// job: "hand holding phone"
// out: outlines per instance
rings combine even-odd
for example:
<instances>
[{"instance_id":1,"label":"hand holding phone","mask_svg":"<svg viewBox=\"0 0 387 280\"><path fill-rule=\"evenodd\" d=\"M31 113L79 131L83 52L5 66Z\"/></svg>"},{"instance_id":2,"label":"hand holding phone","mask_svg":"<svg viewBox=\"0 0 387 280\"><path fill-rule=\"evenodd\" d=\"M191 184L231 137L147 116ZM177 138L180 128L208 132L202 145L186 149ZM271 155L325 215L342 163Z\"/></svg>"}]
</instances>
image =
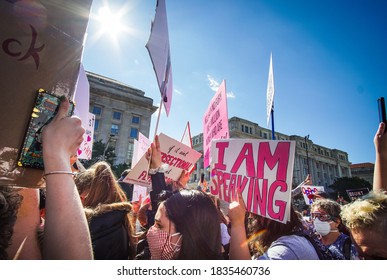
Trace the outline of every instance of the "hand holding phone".
<instances>
[{"instance_id":1,"label":"hand holding phone","mask_svg":"<svg viewBox=\"0 0 387 280\"><path fill-rule=\"evenodd\" d=\"M44 170L41 139L41 134L42 128L50 122L56 114L58 110L61 101L61 97L42 89L39 89L33 106L29 123L25 135L25 137L22 148L20 150L20 154L17 166L40 169ZM71 100L68 115L69 116L73 115L74 104Z\"/></svg>"}]
</instances>

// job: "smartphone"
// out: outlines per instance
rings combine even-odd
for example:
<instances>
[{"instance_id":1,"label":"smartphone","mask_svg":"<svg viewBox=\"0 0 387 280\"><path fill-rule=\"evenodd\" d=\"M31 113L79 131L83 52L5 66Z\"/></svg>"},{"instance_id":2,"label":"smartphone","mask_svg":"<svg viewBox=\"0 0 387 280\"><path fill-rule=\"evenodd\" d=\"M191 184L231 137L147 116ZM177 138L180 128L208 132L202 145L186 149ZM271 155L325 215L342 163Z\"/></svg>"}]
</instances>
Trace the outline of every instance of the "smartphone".
<instances>
[{"instance_id":1,"label":"smartphone","mask_svg":"<svg viewBox=\"0 0 387 280\"><path fill-rule=\"evenodd\" d=\"M28 126L26 130L24 139L18 160L18 166L23 167L39 169L44 169L42 153L41 133L44 126L50 123L57 112L61 101L61 97L47 91L43 89L39 89L36 94L34 105L32 109ZM70 101L70 107L68 112L68 116L72 116L74 109L74 102Z\"/></svg>"},{"instance_id":2,"label":"smartphone","mask_svg":"<svg viewBox=\"0 0 387 280\"><path fill-rule=\"evenodd\" d=\"M379 122L385 122L383 123L387 124L386 116L386 112L385 103L384 97L380 97L378 100L378 104L379 118Z\"/></svg>"}]
</instances>

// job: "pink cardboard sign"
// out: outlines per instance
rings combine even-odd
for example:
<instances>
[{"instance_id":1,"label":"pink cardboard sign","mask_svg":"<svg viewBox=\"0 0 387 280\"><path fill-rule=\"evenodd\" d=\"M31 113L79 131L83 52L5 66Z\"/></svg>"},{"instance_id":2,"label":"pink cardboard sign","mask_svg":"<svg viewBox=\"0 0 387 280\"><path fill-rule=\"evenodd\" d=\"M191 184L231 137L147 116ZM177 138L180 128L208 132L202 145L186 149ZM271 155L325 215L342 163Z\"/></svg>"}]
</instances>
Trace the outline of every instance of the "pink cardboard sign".
<instances>
[{"instance_id":1,"label":"pink cardboard sign","mask_svg":"<svg viewBox=\"0 0 387 280\"><path fill-rule=\"evenodd\" d=\"M211 101L208 108L203 117L203 140L204 162L204 169L210 165L210 153L211 141L215 139L229 139L228 117L227 104L226 87L225 80L223 80L219 88L214 96Z\"/></svg>"},{"instance_id":2,"label":"pink cardboard sign","mask_svg":"<svg viewBox=\"0 0 387 280\"><path fill-rule=\"evenodd\" d=\"M236 198L236 191L240 190L248 211L280 222L285 223L290 219L291 194L295 148L295 141L256 140L246 139L230 139L228 140L218 140L212 141L211 148L211 157L212 177L210 183L210 190L212 194L227 202L233 202Z\"/></svg>"}]
</instances>

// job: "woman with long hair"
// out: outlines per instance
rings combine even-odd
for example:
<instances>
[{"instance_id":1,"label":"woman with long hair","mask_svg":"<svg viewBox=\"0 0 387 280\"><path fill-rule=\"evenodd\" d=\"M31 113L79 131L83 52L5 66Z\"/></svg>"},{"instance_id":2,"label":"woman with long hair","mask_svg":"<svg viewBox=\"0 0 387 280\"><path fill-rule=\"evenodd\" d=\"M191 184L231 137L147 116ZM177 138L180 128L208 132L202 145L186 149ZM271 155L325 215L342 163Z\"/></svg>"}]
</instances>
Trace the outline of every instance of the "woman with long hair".
<instances>
[{"instance_id":1,"label":"woman with long hair","mask_svg":"<svg viewBox=\"0 0 387 280\"><path fill-rule=\"evenodd\" d=\"M135 246L134 227L131 220L130 214L132 209L132 204L128 202L125 194L119 185L109 165L105 162L98 162L83 172L77 173L75 180L85 211L89 224L92 241L94 256L95 259L130 259L134 258Z\"/></svg>"},{"instance_id":2,"label":"woman with long hair","mask_svg":"<svg viewBox=\"0 0 387 280\"><path fill-rule=\"evenodd\" d=\"M189 260L222 259L221 246L220 221L217 210L213 202L209 196L201 191L193 190L182 190L174 193L170 192L165 192L161 195L161 199L168 198L160 203L155 218L155 224L148 230L147 239L151 255L151 259L168 259Z\"/></svg>"}]
</instances>

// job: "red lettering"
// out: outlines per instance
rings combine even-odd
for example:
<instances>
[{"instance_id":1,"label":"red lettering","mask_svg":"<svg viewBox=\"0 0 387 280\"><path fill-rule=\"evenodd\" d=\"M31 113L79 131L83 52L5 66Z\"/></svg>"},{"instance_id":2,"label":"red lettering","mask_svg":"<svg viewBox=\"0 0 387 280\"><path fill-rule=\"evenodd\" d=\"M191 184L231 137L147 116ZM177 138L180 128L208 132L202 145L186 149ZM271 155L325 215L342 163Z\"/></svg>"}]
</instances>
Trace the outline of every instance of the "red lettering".
<instances>
[{"instance_id":1,"label":"red lettering","mask_svg":"<svg viewBox=\"0 0 387 280\"><path fill-rule=\"evenodd\" d=\"M217 142L215 146L218 150L218 158L217 163L215 163L214 167L215 169L226 170L226 166L227 167L224 163L224 157L225 149L228 148L229 144L229 142Z\"/></svg>"},{"instance_id":2,"label":"red lettering","mask_svg":"<svg viewBox=\"0 0 387 280\"><path fill-rule=\"evenodd\" d=\"M246 168L247 176L250 177L255 177L254 167L253 150L252 143L245 143L242 148L231 170L231 173L237 173L243 161L246 160Z\"/></svg>"},{"instance_id":3,"label":"red lettering","mask_svg":"<svg viewBox=\"0 0 387 280\"><path fill-rule=\"evenodd\" d=\"M274 154L272 156L270 148L269 142L260 143L258 150L257 171L257 176L260 180L264 178L264 168L266 163L268 167L272 170L278 164L276 179L282 181L286 181L287 167L288 167L290 148L290 142L279 142L276 147Z\"/></svg>"},{"instance_id":4,"label":"red lettering","mask_svg":"<svg viewBox=\"0 0 387 280\"><path fill-rule=\"evenodd\" d=\"M270 217L277 220L283 221L285 212L286 210L287 202L282 200L278 200L274 201L274 197L277 190L278 188L280 192L286 192L288 188L288 187L285 181L279 181L277 180L272 183L269 190L268 201L268 208L267 210ZM275 205L278 210L276 213L273 206Z\"/></svg>"}]
</instances>

